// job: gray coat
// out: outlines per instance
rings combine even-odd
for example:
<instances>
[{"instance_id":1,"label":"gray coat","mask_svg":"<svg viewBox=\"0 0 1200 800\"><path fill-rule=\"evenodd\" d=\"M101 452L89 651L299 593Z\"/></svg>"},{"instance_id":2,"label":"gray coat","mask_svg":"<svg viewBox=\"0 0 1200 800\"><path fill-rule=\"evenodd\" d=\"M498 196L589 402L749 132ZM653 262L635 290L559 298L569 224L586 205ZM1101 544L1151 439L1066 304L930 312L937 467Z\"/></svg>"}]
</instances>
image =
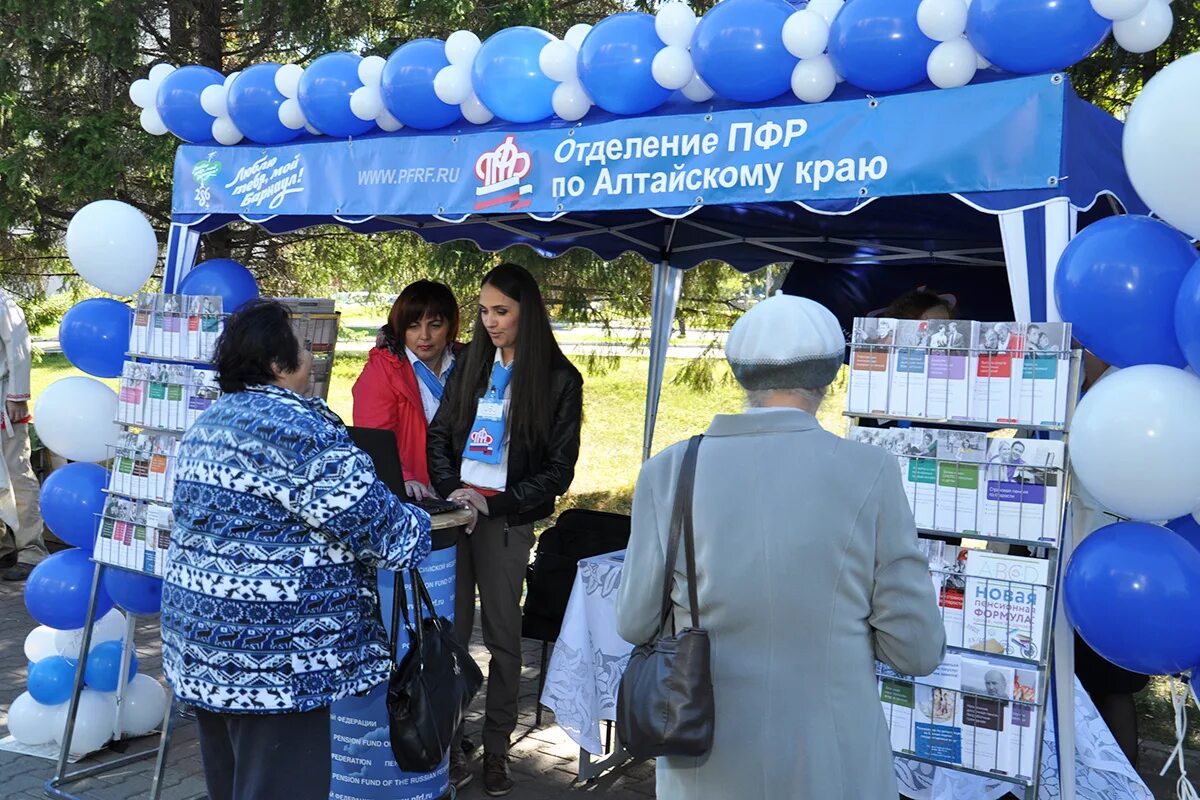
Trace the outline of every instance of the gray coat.
<instances>
[{"instance_id":1,"label":"gray coat","mask_svg":"<svg viewBox=\"0 0 1200 800\"><path fill-rule=\"evenodd\" d=\"M705 757L658 759L657 795L660 800L776 800L888 800L897 797L888 733L876 686L876 658L907 674L928 675L942 660L946 643L926 562L918 549L914 521L904 493L896 460L879 448L843 440L823 430L811 414L791 409L716 416L699 450L694 510L700 622L711 634L716 713L714 748ZM681 442L645 463L634 492L632 533L618 597L618 629L624 640L646 642L655 632L661 596L666 543L677 476L685 448ZM674 590L675 618L682 626L689 621L682 546Z\"/></svg>"}]
</instances>

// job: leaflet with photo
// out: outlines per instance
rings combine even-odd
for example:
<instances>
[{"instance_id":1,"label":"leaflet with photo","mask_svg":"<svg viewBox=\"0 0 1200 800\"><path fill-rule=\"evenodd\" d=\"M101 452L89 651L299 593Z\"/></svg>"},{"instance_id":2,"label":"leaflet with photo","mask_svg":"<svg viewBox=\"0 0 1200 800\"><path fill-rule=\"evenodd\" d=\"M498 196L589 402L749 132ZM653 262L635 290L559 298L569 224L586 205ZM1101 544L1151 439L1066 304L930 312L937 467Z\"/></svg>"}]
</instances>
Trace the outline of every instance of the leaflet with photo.
<instances>
[{"instance_id":1,"label":"leaflet with photo","mask_svg":"<svg viewBox=\"0 0 1200 800\"><path fill-rule=\"evenodd\" d=\"M849 387L847 393L847 409L850 413L888 415L888 397L890 378L890 364L897 320L888 318L855 318L853 325L851 343Z\"/></svg>"},{"instance_id":2,"label":"leaflet with photo","mask_svg":"<svg viewBox=\"0 0 1200 800\"><path fill-rule=\"evenodd\" d=\"M990 440L984 473L987 488L979 496L979 530L982 534L1029 541L1054 543L1058 541L1062 523L1064 446L1062 441L1035 439L1008 439L996 438Z\"/></svg>"},{"instance_id":3,"label":"leaflet with photo","mask_svg":"<svg viewBox=\"0 0 1200 800\"><path fill-rule=\"evenodd\" d=\"M894 355L890 361L891 383L888 396L888 413L895 416L922 417L927 416L927 366L930 338L928 320L898 320L896 327Z\"/></svg>"},{"instance_id":4,"label":"leaflet with photo","mask_svg":"<svg viewBox=\"0 0 1200 800\"><path fill-rule=\"evenodd\" d=\"M151 345L157 294L142 292L137 296L135 311L129 346L129 352L139 354L148 353Z\"/></svg>"},{"instance_id":5,"label":"leaflet with photo","mask_svg":"<svg viewBox=\"0 0 1200 800\"><path fill-rule=\"evenodd\" d=\"M919 679L915 687L914 724L914 752L919 756L952 764L962 764L964 755L960 684L962 677L962 668L959 656L950 653L931 675Z\"/></svg>"},{"instance_id":6,"label":"leaflet with photo","mask_svg":"<svg viewBox=\"0 0 1200 800\"><path fill-rule=\"evenodd\" d=\"M1038 726L1040 710L1037 704L1039 690L1037 669L1017 667L1015 671L1013 701L1008 710L1008 723L1010 751L1009 760L1010 769L1014 774L1029 779L1034 776L1036 767L1036 749L1038 741Z\"/></svg>"},{"instance_id":7,"label":"leaflet with photo","mask_svg":"<svg viewBox=\"0 0 1200 800\"><path fill-rule=\"evenodd\" d=\"M962 656L961 661L962 716L962 764L972 769L983 771L994 771L1011 774L1012 749L1008 724L1016 671L1010 666L988 660Z\"/></svg>"},{"instance_id":8,"label":"leaflet with photo","mask_svg":"<svg viewBox=\"0 0 1200 800\"><path fill-rule=\"evenodd\" d=\"M965 630L964 605L966 582L964 575L968 549L938 540L922 539L919 544L929 563L930 573L936 594L948 646L963 647Z\"/></svg>"},{"instance_id":9,"label":"leaflet with photo","mask_svg":"<svg viewBox=\"0 0 1200 800\"><path fill-rule=\"evenodd\" d=\"M934 524L935 530L954 533L972 533L978 530L978 511L983 469L987 451L987 436L984 432L939 430L938 435L938 453Z\"/></svg>"},{"instance_id":10,"label":"leaflet with photo","mask_svg":"<svg viewBox=\"0 0 1200 800\"><path fill-rule=\"evenodd\" d=\"M1041 658L1047 619L1049 615L1048 560L1024 557L973 549L965 552L965 633L963 646L988 653L1032 660Z\"/></svg>"},{"instance_id":11,"label":"leaflet with photo","mask_svg":"<svg viewBox=\"0 0 1200 800\"><path fill-rule=\"evenodd\" d=\"M971 357L971 374L972 386L969 417L973 420L986 422L1017 423L1015 398L1018 387L1014 372L1014 362L1019 362L1024 348L1023 325L1013 322L976 322L973 326Z\"/></svg>"},{"instance_id":12,"label":"leaflet with photo","mask_svg":"<svg viewBox=\"0 0 1200 800\"><path fill-rule=\"evenodd\" d=\"M1069 323L1055 322L1029 323L1025 326L1024 349L1018 370L1014 365L1016 380L1014 399L1016 414L1023 423L1035 425L1065 425L1068 394L1071 381L1071 327Z\"/></svg>"},{"instance_id":13,"label":"leaflet with photo","mask_svg":"<svg viewBox=\"0 0 1200 800\"><path fill-rule=\"evenodd\" d=\"M926 417L949 420L969 418L971 388L969 379L970 351L973 324L969 321L955 320L929 320L928 325L929 351L927 365L927 386Z\"/></svg>"},{"instance_id":14,"label":"leaflet with photo","mask_svg":"<svg viewBox=\"0 0 1200 800\"><path fill-rule=\"evenodd\" d=\"M904 441L904 460L901 465L903 482L917 528L932 530L935 526L937 491L939 430L925 428L908 428Z\"/></svg>"},{"instance_id":15,"label":"leaflet with photo","mask_svg":"<svg viewBox=\"0 0 1200 800\"><path fill-rule=\"evenodd\" d=\"M902 675L884 663L878 661L876 667L878 685L886 723L889 729L892 751L915 753L914 728L915 686L913 677Z\"/></svg>"}]
</instances>

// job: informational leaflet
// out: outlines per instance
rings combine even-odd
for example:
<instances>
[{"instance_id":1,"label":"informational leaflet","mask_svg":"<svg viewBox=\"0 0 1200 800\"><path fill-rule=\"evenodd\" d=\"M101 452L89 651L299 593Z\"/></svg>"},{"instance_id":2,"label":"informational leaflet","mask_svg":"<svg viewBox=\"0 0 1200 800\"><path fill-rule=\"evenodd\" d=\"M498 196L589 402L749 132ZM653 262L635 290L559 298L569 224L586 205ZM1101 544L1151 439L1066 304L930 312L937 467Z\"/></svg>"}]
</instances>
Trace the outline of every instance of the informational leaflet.
<instances>
[{"instance_id":1,"label":"informational leaflet","mask_svg":"<svg viewBox=\"0 0 1200 800\"><path fill-rule=\"evenodd\" d=\"M963 647L1004 656L1034 660L1041 658L1047 620L1050 612L1048 597L1048 560L1017 556L973 549L965 552L965 633Z\"/></svg>"},{"instance_id":2,"label":"informational leaflet","mask_svg":"<svg viewBox=\"0 0 1200 800\"><path fill-rule=\"evenodd\" d=\"M901 675L882 662L877 662L877 679L886 723L889 729L892 751L915 753L914 730L915 683L913 677Z\"/></svg>"},{"instance_id":3,"label":"informational leaflet","mask_svg":"<svg viewBox=\"0 0 1200 800\"><path fill-rule=\"evenodd\" d=\"M929 562L930 570L948 646L964 647L965 622L964 613L966 582L964 575L969 550L953 544L936 540L921 539L920 545Z\"/></svg>"},{"instance_id":4,"label":"informational leaflet","mask_svg":"<svg viewBox=\"0 0 1200 800\"><path fill-rule=\"evenodd\" d=\"M1065 424L1068 394L1071 384L1071 327L1069 323L1045 322L1025 325L1024 348L1018 369L1014 368L1015 377L1014 402L1015 414L1023 424L1057 426Z\"/></svg>"},{"instance_id":5,"label":"informational leaflet","mask_svg":"<svg viewBox=\"0 0 1200 800\"><path fill-rule=\"evenodd\" d=\"M972 533L978 530L977 519L983 467L987 450L987 436L983 432L938 430L937 484L936 488L934 528L939 531L954 533Z\"/></svg>"},{"instance_id":6,"label":"informational leaflet","mask_svg":"<svg viewBox=\"0 0 1200 800\"><path fill-rule=\"evenodd\" d=\"M915 688L914 725L914 752L919 756L952 764L962 764L964 756L962 718L963 709L960 704L961 662L959 655L950 654L932 675L918 679Z\"/></svg>"},{"instance_id":7,"label":"informational leaflet","mask_svg":"<svg viewBox=\"0 0 1200 800\"><path fill-rule=\"evenodd\" d=\"M971 374L972 386L969 415L972 420L993 423L1018 423L1015 400L1019 387L1014 378L1020 372L1014 372L1014 362L1019 362L1024 348L1023 325L1012 322L977 322L972 325Z\"/></svg>"},{"instance_id":8,"label":"informational leaflet","mask_svg":"<svg viewBox=\"0 0 1200 800\"><path fill-rule=\"evenodd\" d=\"M1056 543L1060 536L1064 475L1064 442L1051 440L992 438L989 442L985 471L985 490L979 494L979 532L986 535L1036 542Z\"/></svg>"},{"instance_id":9,"label":"informational leaflet","mask_svg":"<svg viewBox=\"0 0 1200 800\"><path fill-rule=\"evenodd\" d=\"M897 320L888 318L856 318L854 322L851 341L850 372L847 402L848 412L866 415L887 415L891 371L890 366L894 344Z\"/></svg>"},{"instance_id":10,"label":"informational leaflet","mask_svg":"<svg viewBox=\"0 0 1200 800\"><path fill-rule=\"evenodd\" d=\"M1001 663L963 656L961 661L962 717L962 765L975 770L1010 773L1012 749L1008 734L1009 710L1015 678L1015 669Z\"/></svg>"},{"instance_id":11,"label":"informational leaflet","mask_svg":"<svg viewBox=\"0 0 1200 800\"><path fill-rule=\"evenodd\" d=\"M968 321L950 320L930 320L928 324L929 349L926 380L927 389L926 414L929 418L953 420L968 418L970 403L970 383L969 376L972 323Z\"/></svg>"},{"instance_id":12,"label":"informational leaflet","mask_svg":"<svg viewBox=\"0 0 1200 800\"><path fill-rule=\"evenodd\" d=\"M890 362L891 382L888 394L888 415L904 417L927 417L929 341L929 322L922 320L899 320L896 327L894 354Z\"/></svg>"}]
</instances>

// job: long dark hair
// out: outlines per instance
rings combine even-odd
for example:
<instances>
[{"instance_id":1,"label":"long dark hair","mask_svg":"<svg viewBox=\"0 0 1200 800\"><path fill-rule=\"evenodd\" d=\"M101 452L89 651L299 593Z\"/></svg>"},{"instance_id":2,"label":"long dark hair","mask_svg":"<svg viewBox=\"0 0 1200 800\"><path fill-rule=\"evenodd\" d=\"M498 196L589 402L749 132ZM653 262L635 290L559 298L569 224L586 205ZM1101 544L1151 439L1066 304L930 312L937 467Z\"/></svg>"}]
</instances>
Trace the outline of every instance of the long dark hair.
<instances>
[{"instance_id":1,"label":"long dark hair","mask_svg":"<svg viewBox=\"0 0 1200 800\"><path fill-rule=\"evenodd\" d=\"M546 398L552 371L566 361L554 337L540 288L532 275L520 265L502 262L482 279L481 286L492 286L520 305L508 420L511 441L529 450L536 450L550 440L554 409ZM458 390L449 397L451 419L456 431L463 432L474 422L478 401L488 386L496 351L477 311L471 341L459 361Z\"/></svg>"}]
</instances>

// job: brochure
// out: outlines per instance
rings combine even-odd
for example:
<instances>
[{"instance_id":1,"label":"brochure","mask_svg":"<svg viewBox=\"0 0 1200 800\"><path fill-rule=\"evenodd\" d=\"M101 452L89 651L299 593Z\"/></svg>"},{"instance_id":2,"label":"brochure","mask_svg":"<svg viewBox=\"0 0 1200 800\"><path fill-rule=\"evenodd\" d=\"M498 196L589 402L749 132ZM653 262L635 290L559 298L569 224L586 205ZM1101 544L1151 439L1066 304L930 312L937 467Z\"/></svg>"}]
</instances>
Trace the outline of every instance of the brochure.
<instances>
[{"instance_id":1,"label":"brochure","mask_svg":"<svg viewBox=\"0 0 1200 800\"><path fill-rule=\"evenodd\" d=\"M1014 393L1018 388L1014 378L1014 362L1019 361L1024 346L1023 325L1011 322L977 322L973 324L971 355L971 377L973 384L970 400L970 419L983 422L1018 423Z\"/></svg>"},{"instance_id":2,"label":"brochure","mask_svg":"<svg viewBox=\"0 0 1200 800\"><path fill-rule=\"evenodd\" d=\"M912 417L925 417L927 413L928 381L928 363L930 341L929 322L922 320L899 320L896 326L895 343L896 347L890 366L891 384L888 395L888 413L895 416Z\"/></svg>"},{"instance_id":3,"label":"brochure","mask_svg":"<svg viewBox=\"0 0 1200 800\"><path fill-rule=\"evenodd\" d=\"M965 551L965 633L963 646L989 653L1032 660L1041 659L1047 619L1050 612L1047 587L1049 562L1044 559L1015 556L974 549Z\"/></svg>"},{"instance_id":4,"label":"brochure","mask_svg":"<svg viewBox=\"0 0 1200 800\"><path fill-rule=\"evenodd\" d=\"M1071 332L1069 322L1029 323L1025 328L1024 347L1018 368L1014 367L1016 382L1014 393L1014 404L1016 415L1023 423L1034 425L1065 425L1067 400L1071 379Z\"/></svg>"},{"instance_id":5,"label":"brochure","mask_svg":"<svg viewBox=\"0 0 1200 800\"><path fill-rule=\"evenodd\" d=\"M983 466L986 459L987 437L984 432L938 430L937 480L935 501L934 528L939 531L954 533L972 533L978 530L977 518Z\"/></svg>"},{"instance_id":6,"label":"brochure","mask_svg":"<svg viewBox=\"0 0 1200 800\"><path fill-rule=\"evenodd\" d=\"M888 415L888 392L890 380L890 364L897 320L888 318L858 318L854 320L851 340L850 373L848 392L848 409L849 413Z\"/></svg>"},{"instance_id":7,"label":"brochure","mask_svg":"<svg viewBox=\"0 0 1200 800\"><path fill-rule=\"evenodd\" d=\"M1062 521L1064 446L1062 441L995 438L989 441L985 472L986 488L979 496L979 529L980 534L1037 542L1058 542Z\"/></svg>"},{"instance_id":8,"label":"brochure","mask_svg":"<svg viewBox=\"0 0 1200 800\"><path fill-rule=\"evenodd\" d=\"M928 325L930 350L928 354L926 415L931 418L953 419L967 419L969 415L970 385L968 373L970 361L970 347L972 332L972 323L968 321L952 320L929 320Z\"/></svg>"}]
</instances>

